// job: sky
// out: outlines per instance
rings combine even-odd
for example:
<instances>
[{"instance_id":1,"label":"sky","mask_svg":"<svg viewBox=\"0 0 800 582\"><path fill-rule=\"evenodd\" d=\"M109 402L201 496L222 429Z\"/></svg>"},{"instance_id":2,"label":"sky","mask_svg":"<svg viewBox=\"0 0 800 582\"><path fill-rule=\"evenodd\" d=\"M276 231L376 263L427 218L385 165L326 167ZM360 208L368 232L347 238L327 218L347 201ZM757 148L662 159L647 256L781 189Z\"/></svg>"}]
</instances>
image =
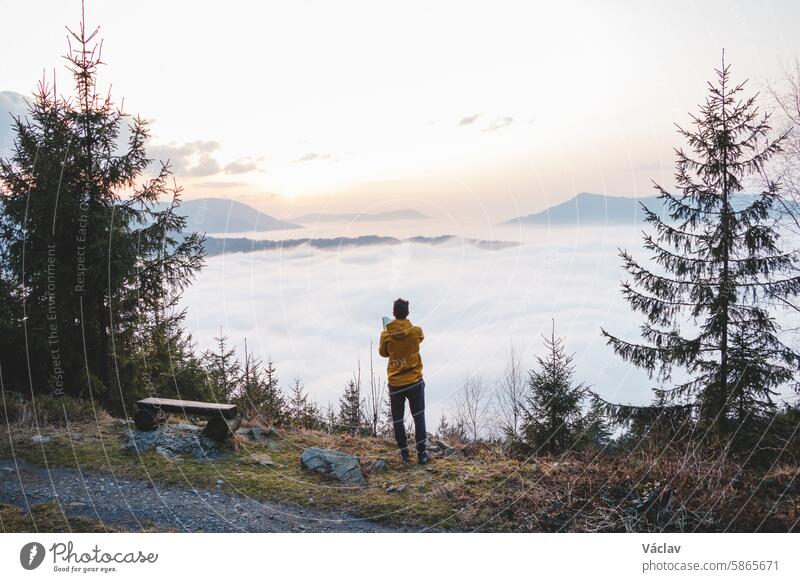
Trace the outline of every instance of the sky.
<instances>
[{"instance_id":1,"label":"sky","mask_svg":"<svg viewBox=\"0 0 800 582\"><path fill-rule=\"evenodd\" d=\"M135 3L87 1L87 24L101 27L104 61L100 82L131 112L152 120L151 155L172 160L187 197L230 196L282 217L310 211L355 211L425 206L429 212L497 221L543 209L582 191L631 196L651 194L650 179L670 183L673 147L679 144L673 125L695 110L724 48L736 79L750 78L753 91L778 78L800 53L796 24L800 19L800 4L794 1L416 2L199 2L140 0ZM78 26L80 0L0 1L0 90L28 95L42 76L55 70L61 88L68 87L62 56L66 51L65 25Z\"/></svg>"}]
</instances>

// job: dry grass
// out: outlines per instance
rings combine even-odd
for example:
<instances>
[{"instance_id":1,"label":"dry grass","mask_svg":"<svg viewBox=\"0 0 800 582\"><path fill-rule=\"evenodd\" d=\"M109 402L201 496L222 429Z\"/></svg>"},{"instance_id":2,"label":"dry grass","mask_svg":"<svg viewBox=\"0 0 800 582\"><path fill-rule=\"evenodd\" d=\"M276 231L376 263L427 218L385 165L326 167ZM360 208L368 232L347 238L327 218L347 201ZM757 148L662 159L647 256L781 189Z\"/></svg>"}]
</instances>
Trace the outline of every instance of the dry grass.
<instances>
[{"instance_id":1,"label":"dry grass","mask_svg":"<svg viewBox=\"0 0 800 582\"><path fill-rule=\"evenodd\" d=\"M105 410L89 401L70 398L60 398L49 395L37 395L33 400L24 400L14 393L4 392L0 401L0 424L12 424L18 427L25 427L33 429L39 427L64 426L69 423L92 422L97 419L103 422L108 422L112 419Z\"/></svg>"},{"instance_id":2,"label":"dry grass","mask_svg":"<svg viewBox=\"0 0 800 582\"><path fill-rule=\"evenodd\" d=\"M53 440L41 446L30 443L31 427L10 425L10 433L0 437L0 456L9 458L12 454L27 461L117 474L129 478L150 478L171 485L213 489L217 478L225 481L224 490L271 501L290 502L321 509L338 508L388 524L459 531L572 531L595 532L653 531L795 531L800 506L799 467L784 466L761 475L748 472L728 461L704 457L698 453L663 452L614 457L535 458L527 462L506 457L499 448L486 445L459 446L450 457L437 456L429 467L401 464L393 442L380 438L364 438L310 431L279 431L280 437L258 445L239 437L224 460L165 459L154 453L138 454L125 451L119 442L127 429L103 418L97 423L83 422L47 429ZM370 485L364 488L348 488L300 468L299 455L308 446L336 449L358 456ZM267 453L277 465L265 468L254 459ZM387 461L387 471L372 471L371 463L379 458Z\"/></svg>"}]
</instances>

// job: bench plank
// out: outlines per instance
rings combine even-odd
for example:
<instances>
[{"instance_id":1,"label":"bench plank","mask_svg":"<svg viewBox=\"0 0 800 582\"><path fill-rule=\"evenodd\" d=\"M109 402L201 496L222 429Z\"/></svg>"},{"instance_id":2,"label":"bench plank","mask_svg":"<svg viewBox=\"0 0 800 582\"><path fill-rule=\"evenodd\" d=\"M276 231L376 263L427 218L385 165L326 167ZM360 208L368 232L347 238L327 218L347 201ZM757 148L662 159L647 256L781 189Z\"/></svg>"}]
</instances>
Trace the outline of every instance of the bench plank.
<instances>
[{"instance_id":1,"label":"bench plank","mask_svg":"<svg viewBox=\"0 0 800 582\"><path fill-rule=\"evenodd\" d=\"M220 415L228 419L234 418L238 413L238 407L234 404L229 404L209 403L196 401L161 398L153 398L151 397L138 401L137 404L141 409L150 410L161 410L165 412L182 413L189 415L204 416L211 416Z\"/></svg>"}]
</instances>

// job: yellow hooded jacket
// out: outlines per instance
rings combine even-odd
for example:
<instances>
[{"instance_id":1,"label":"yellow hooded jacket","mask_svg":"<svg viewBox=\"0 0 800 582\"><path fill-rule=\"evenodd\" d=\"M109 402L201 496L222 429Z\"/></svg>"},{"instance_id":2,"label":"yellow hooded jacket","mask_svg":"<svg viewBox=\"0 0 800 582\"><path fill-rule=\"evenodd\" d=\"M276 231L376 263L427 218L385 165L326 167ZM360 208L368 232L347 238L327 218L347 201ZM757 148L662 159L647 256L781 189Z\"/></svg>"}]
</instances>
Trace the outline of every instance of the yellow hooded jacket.
<instances>
[{"instance_id":1,"label":"yellow hooded jacket","mask_svg":"<svg viewBox=\"0 0 800 582\"><path fill-rule=\"evenodd\" d=\"M420 354L420 343L425 339L421 328L404 319L395 319L388 324L385 330L381 333L379 345L379 354L383 357L388 357L387 374L388 386L392 388L399 387L415 383L421 380L423 376L423 366Z\"/></svg>"}]
</instances>

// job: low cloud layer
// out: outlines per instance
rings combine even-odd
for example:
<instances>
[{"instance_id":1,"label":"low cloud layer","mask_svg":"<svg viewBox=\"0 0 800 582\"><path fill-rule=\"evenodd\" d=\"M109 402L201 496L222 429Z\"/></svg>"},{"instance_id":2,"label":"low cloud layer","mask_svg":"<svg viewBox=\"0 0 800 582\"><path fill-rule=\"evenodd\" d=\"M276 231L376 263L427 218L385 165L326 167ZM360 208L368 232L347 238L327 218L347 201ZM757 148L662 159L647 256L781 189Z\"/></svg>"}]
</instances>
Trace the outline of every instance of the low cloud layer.
<instances>
[{"instance_id":1,"label":"low cloud layer","mask_svg":"<svg viewBox=\"0 0 800 582\"><path fill-rule=\"evenodd\" d=\"M480 373L492 383L499 376L512 340L524 349L526 366L533 366L534 354L541 353L541 335L549 332L554 318L557 334L566 336L568 350L575 353L577 379L592 385L604 396L617 401L645 403L652 396L645 376L615 356L600 337L600 326L636 339L640 320L629 312L618 291L622 273L617 256L617 246L637 246L637 229L538 230L523 246L491 252L459 241L436 247L420 244L333 250L298 249L227 255L212 258L194 286L186 293L184 304L189 307L188 322L201 347L210 347L221 326L239 347L247 337L248 346L262 356L273 356L285 388L297 375L321 404L336 403L360 358L362 369L368 369L370 350L375 353L381 316L390 314L392 300L401 295L411 300L411 319L426 331L423 349L429 409L434 418L453 407L453 395L469 374ZM374 356L374 366L385 377L385 360Z\"/></svg>"}]
</instances>

